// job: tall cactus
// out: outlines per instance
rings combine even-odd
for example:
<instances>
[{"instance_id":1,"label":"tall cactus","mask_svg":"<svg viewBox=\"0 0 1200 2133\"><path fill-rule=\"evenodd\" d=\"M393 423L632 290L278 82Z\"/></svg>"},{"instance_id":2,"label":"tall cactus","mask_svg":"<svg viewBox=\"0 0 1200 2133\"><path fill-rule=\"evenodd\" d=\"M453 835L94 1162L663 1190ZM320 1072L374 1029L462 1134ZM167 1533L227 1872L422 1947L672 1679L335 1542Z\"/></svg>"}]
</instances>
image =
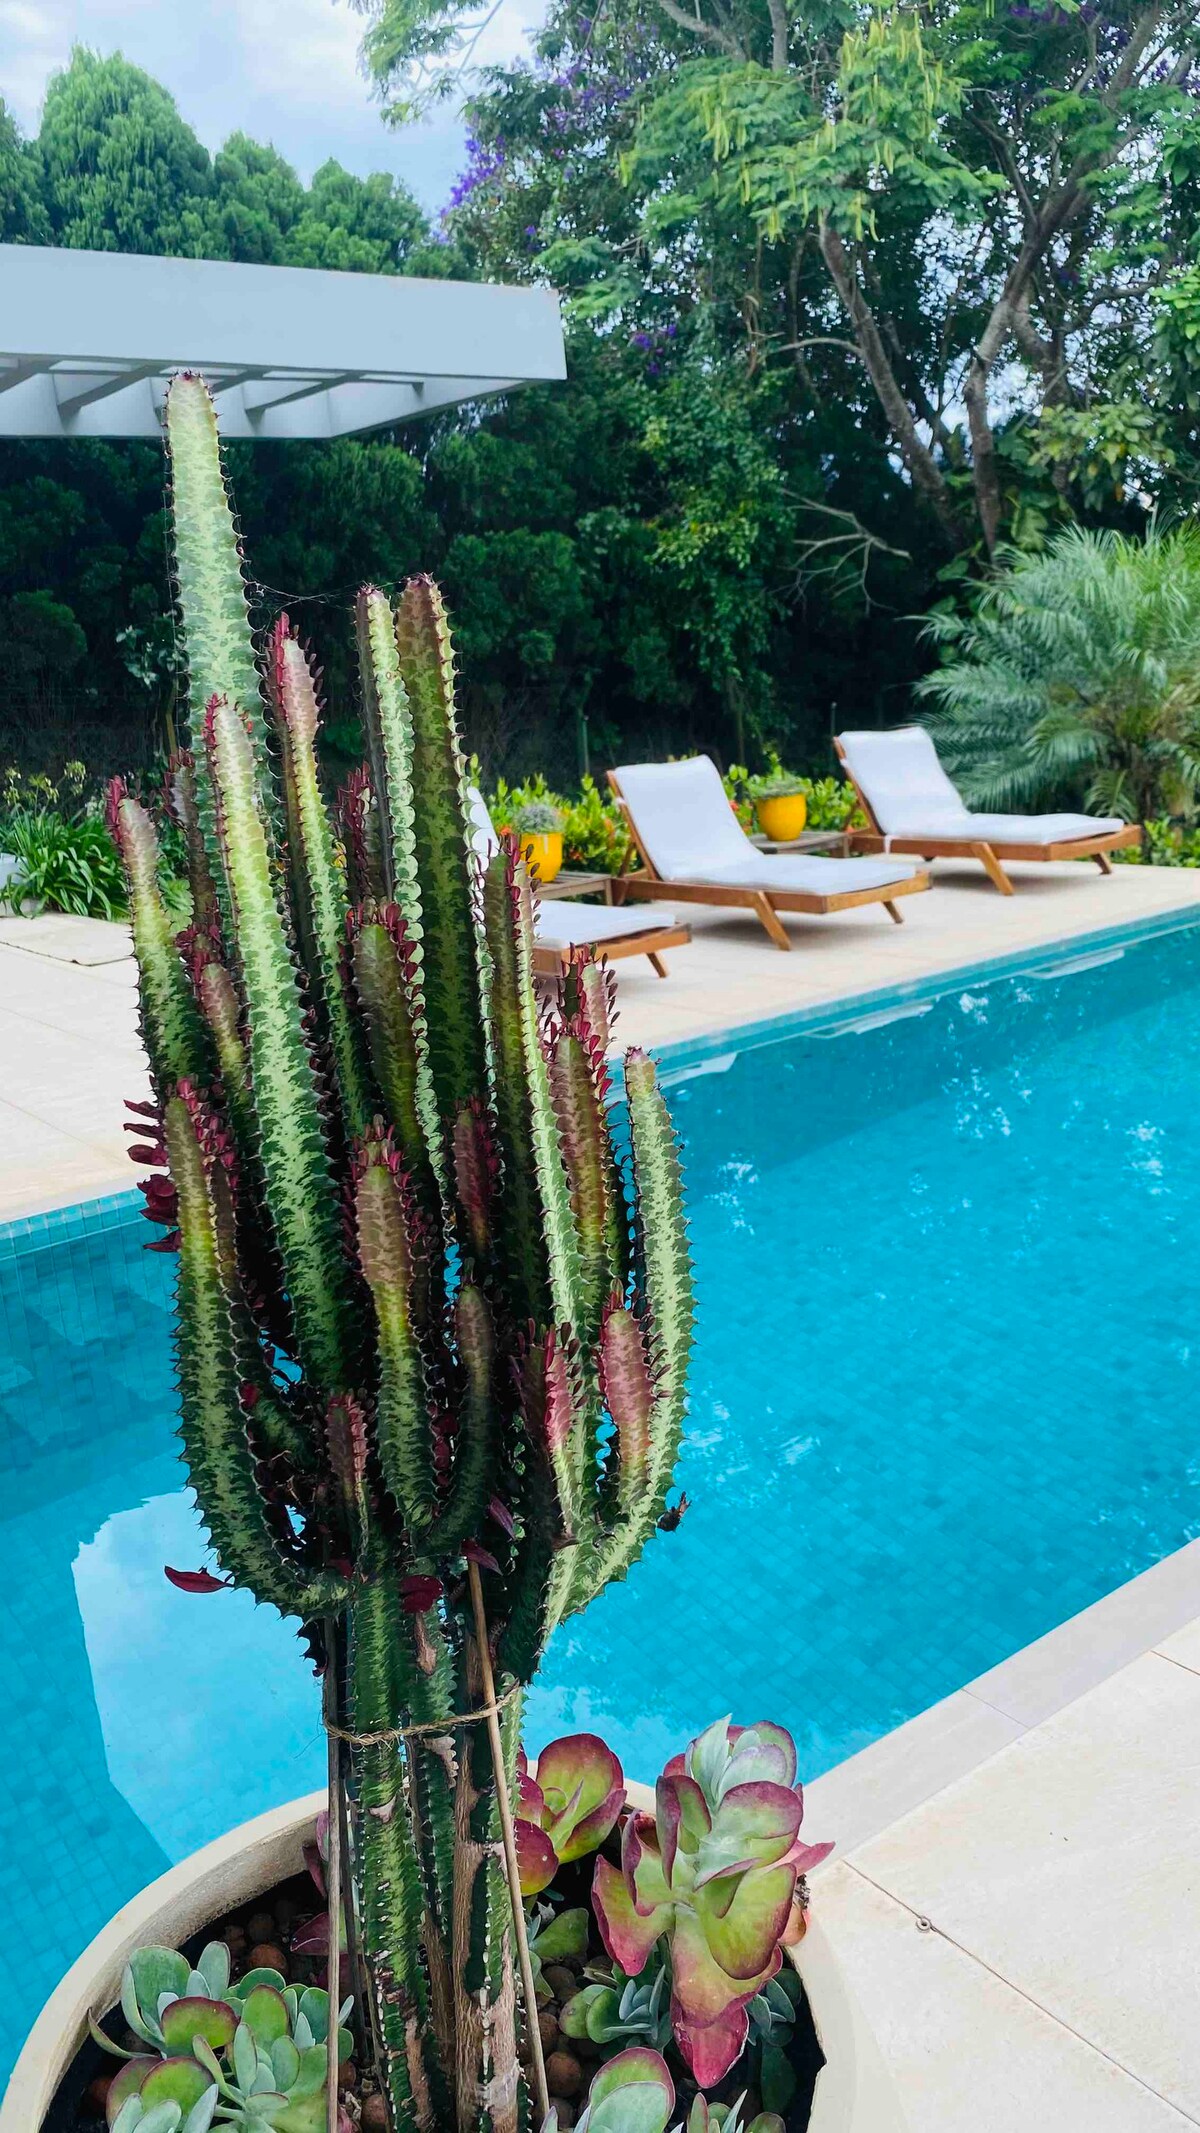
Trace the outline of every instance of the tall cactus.
<instances>
[{"instance_id":1,"label":"tall cactus","mask_svg":"<svg viewBox=\"0 0 1200 2133\"><path fill-rule=\"evenodd\" d=\"M431 581L411 580L397 604L368 588L356 614L369 756L333 824L316 775L319 679L284 618L256 656L211 402L200 378L182 374L167 395L179 601L191 665L192 749L168 782L193 881L193 925L173 939L158 885L155 829L117 782L109 813L126 862L157 1117L138 1116L148 1214L179 1248L177 1352L185 1456L212 1546L230 1578L293 1617L329 1669L336 1723L349 1741L354 1896L394 2128L513 2132L523 2120L509 1901L500 1864L495 1776L478 1710L484 1694L465 1565L481 1568L510 1767L518 1750L520 1697L557 1622L628 1571L663 1513L682 1425L691 1321L690 1274L673 1131L648 1058L626 1060L627 1146L613 1149L606 1064L611 1000L608 974L583 960L539 1003L532 978L532 888L514 843L480 866L471 848L447 615Z\"/></svg>"}]
</instances>

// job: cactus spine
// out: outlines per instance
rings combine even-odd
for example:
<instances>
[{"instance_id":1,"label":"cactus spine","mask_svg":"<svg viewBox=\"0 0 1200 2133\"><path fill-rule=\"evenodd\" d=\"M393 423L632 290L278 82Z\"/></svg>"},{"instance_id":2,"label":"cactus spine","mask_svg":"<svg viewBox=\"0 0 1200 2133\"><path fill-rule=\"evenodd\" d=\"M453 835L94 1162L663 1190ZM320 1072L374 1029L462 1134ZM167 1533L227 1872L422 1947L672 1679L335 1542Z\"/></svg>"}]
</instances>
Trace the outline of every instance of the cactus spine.
<instances>
[{"instance_id":1,"label":"cactus spine","mask_svg":"<svg viewBox=\"0 0 1200 2133\"><path fill-rule=\"evenodd\" d=\"M284 618L256 658L212 407L202 380L183 374L167 399L179 599L191 666L192 754L175 767L169 790L188 845L194 923L172 940L157 885L155 834L146 812L115 786L110 813L127 865L158 1123L140 1123L148 1212L179 1246L177 1353L185 1458L213 1547L231 1578L294 1617L333 1670L334 1710L349 1741L354 1890L394 2128L515 2131L522 2119L511 1923L499 1856L495 1781L483 1725L455 1723L480 1705L480 1668L463 1565L481 1564L509 1759L516 1767L520 1699L556 1623L630 1568L662 1514L682 1424L692 1300L675 1139L648 1059L627 1061L630 1155L622 1162L610 1142L605 1059L611 1003L606 973L581 963L539 1009L532 982L531 886L513 845L480 867L471 849L448 620L434 584L412 580L396 606L368 588L356 614L369 761L343 801L340 845L317 780L318 680Z\"/></svg>"}]
</instances>

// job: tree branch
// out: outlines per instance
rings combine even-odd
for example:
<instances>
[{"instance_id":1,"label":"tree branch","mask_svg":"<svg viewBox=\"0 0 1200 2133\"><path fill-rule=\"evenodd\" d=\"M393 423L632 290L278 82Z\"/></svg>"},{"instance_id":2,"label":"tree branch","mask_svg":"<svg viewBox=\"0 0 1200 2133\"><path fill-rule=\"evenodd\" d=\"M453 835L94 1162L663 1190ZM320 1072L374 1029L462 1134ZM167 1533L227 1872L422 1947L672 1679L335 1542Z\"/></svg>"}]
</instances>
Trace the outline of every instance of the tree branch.
<instances>
[{"instance_id":1,"label":"tree branch","mask_svg":"<svg viewBox=\"0 0 1200 2133\"><path fill-rule=\"evenodd\" d=\"M786 71L788 63L789 31L785 0L767 0L772 27L772 48L771 67L773 72L780 73Z\"/></svg>"},{"instance_id":2,"label":"tree branch","mask_svg":"<svg viewBox=\"0 0 1200 2133\"><path fill-rule=\"evenodd\" d=\"M674 0L656 0L659 9L675 25L695 35L744 64L748 63L749 55L737 40L714 24L707 23L698 13L690 14Z\"/></svg>"},{"instance_id":3,"label":"tree branch","mask_svg":"<svg viewBox=\"0 0 1200 2133\"><path fill-rule=\"evenodd\" d=\"M926 497L956 550L963 545L963 532L956 515L952 495L932 452L918 435L913 414L892 369L877 324L840 235L828 223L821 222L819 234L822 255L844 309L853 326L860 351L886 419L917 489Z\"/></svg>"}]
</instances>

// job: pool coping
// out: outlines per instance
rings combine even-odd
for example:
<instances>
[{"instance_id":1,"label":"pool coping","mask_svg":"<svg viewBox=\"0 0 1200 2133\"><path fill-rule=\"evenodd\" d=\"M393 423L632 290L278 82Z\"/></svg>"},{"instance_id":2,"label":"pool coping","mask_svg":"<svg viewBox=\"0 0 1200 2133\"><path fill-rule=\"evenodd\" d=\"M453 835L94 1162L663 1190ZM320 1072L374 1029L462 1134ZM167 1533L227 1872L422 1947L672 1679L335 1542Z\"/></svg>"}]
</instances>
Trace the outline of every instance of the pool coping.
<instances>
[{"instance_id":1,"label":"pool coping","mask_svg":"<svg viewBox=\"0 0 1200 2133\"><path fill-rule=\"evenodd\" d=\"M1083 969L1109 950L1141 945L1163 935L1200 927L1200 905L1187 904L1117 925L1067 933L1044 943L931 970L860 991L831 994L804 1006L743 1023L736 1022L646 1047L668 1069L667 1086L672 1068L732 1055L784 1040L790 1035L851 1033L844 1027L894 1001L899 1007L918 999L936 1000L965 984L1049 973L1060 963ZM609 1068L619 1068L623 1049L618 1038L609 1049Z\"/></svg>"},{"instance_id":2,"label":"pool coping","mask_svg":"<svg viewBox=\"0 0 1200 2133\"><path fill-rule=\"evenodd\" d=\"M1114 1675L1200 1615L1200 1537L1189 1542L806 1785L806 1823L813 1838L835 1837L839 1859L846 1856Z\"/></svg>"}]
</instances>

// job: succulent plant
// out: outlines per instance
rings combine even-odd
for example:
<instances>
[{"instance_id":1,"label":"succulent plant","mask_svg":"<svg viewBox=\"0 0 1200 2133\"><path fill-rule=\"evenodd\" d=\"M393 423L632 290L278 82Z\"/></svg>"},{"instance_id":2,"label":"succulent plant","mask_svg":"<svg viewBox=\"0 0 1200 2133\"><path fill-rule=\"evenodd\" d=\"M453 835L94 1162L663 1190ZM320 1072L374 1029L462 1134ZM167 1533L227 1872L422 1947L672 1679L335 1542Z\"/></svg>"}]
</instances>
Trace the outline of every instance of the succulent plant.
<instances>
[{"instance_id":1,"label":"succulent plant","mask_svg":"<svg viewBox=\"0 0 1200 2133\"><path fill-rule=\"evenodd\" d=\"M518 1752L518 1799L516 1831L522 1890L527 1897L538 1894L550 1884L561 1864L575 1861L596 1851L615 1826L625 1803L625 1784L619 1760L598 1736L587 1733L557 1738L539 1753L536 1779L531 1776L523 1750Z\"/></svg>"},{"instance_id":2,"label":"succulent plant","mask_svg":"<svg viewBox=\"0 0 1200 2133\"><path fill-rule=\"evenodd\" d=\"M531 800L514 810L513 821L515 829L527 835L543 835L562 831L565 817L562 809L548 801Z\"/></svg>"},{"instance_id":3,"label":"succulent plant","mask_svg":"<svg viewBox=\"0 0 1200 2133\"><path fill-rule=\"evenodd\" d=\"M694 2098L686 2118L674 2133L784 2133L784 2121L774 2111L760 2111L745 2126L742 2115L742 2108L746 2100L745 2092L729 2105L711 2104L702 2092Z\"/></svg>"},{"instance_id":4,"label":"succulent plant","mask_svg":"<svg viewBox=\"0 0 1200 2133\"><path fill-rule=\"evenodd\" d=\"M721 1719L691 1743L684 1756L673 1758L656 1785L656 1815L634 1813L624 1825L621 1868L597 1859L592 1898L607 1952L630 1976L640 1972L660 1938L668 1943L672 1982L672 2028L676 2042L699 2087L717 2084L745 2047L749 2029L748 2006L780 1968L783 1946L803 1929L795 1912L798 1877L829 1854L831 1845L804 1845L798 1836L803 1810L794 1743L782 1728L765 1723L742 1730Z\"/></svg>"},{"instance_id":5,"label":"succulent plant","mask_svg":"<svg viewBox=\"0 0 1200 2133\"><path fill-rule=\"evenodd\" d=\"M610 1136L606 1062L613 1002L606 972L578 958L550 998L534 995L530 875L510 838L481 872L471 847L448 621L436 586L415 578L397 602L367 588L356 611L368 760L341 808L342 850L318 779L319 675L284 617L256 649L210 396L197 376L181 375L166 396L177 585L189 665L191 751L172 776L196 915L177 940L162 899L154 826L117 782L108 812L126 867L154 1110L135 1116L138 1158L152 1170L146 1209L178 1254L177 1359L185 1458L210 1540L225 1576L296 1619L327 1673L329 1718L348 1739L353 1897L395 2133L426 2133L437 2122L515 2133L522 2108L514 1998L513 1925L498 1846L500 1823L470 1572L480 1574L509 1781L514 1781L521 1695L556 1624L629 1570L663 1515L682 1424L692 1306L675 1137L648 1058L627 1056L625 1153Z\"/></svg>"},{"instance_id":6,"label":"succulent plant","mask_svg":"<svg viewBox=\"0 0 1200 2133\"><path fill-rule=\"evenodd\" d=\"M324 2133L330 1997L322 1988L287 1985L279 1972L258 1967L230 1985L230 1951L223 1942L207 1944L194 1970L182 1953L152 1945L135 1950L123 1975L121 2005L130 2029L160 2056L132 2054L115 2044L93 2019L89 2026L97 2043L124 2062L110 2087L106 2107L109 2125L121 2133L141 2132L152 2112L161 2110L164 2133L206 2133L211 2122L249 2129L270 2125L283 2133ZM341 2024L349 2010L349 2000L339 2013L338 2059L349 2058L353 2037Z\"/></svg>"},{"instance_id":7,"label":"succulent plant","mask_svg":"<svg viewBox=\"0 0 1200 2133\"><path fill-rule=\"evenodd\" d=\"M634 2046L622 2052L602 2066L591 2082L585 2107L576 2121L576 2133L665 2133L675 2101L674 2083L665 2061L656 2050ZM557 2117L552 2111L542 2133L557 2133Z\"/></svg>"},{"instance_id":8,"label":"succulent plant","mask_svg":"<svg viewBox=\"0 0 1200 2133\"><path fill-rule=\"evenodd\" d=\"M552 1904L531 1906L528 1921L528 1942L537 2000L542 2006L553 1997L543 1978L543 1966L571 1961L582 1962L587 1955L589 1942L589 1912L582 1907L564 1909L556 1913Z\"/></svg>"},{"instance_id":9,"label":"succulent plant","mask_svg":"<svg viewBox=\"0 0 1200 2133\"><path fill-rule=\"evenodd\" d=\"M661 2051L670 2040L669 1975L660 1949L656 1947L642 1971L631 1978L616 1964L606 1977L589 1972L589 1981L560 2009L559 2024L564 2033L575 2040L589 2039L606 2056L637 2042Z\"/></svg>"}]
</instances>

